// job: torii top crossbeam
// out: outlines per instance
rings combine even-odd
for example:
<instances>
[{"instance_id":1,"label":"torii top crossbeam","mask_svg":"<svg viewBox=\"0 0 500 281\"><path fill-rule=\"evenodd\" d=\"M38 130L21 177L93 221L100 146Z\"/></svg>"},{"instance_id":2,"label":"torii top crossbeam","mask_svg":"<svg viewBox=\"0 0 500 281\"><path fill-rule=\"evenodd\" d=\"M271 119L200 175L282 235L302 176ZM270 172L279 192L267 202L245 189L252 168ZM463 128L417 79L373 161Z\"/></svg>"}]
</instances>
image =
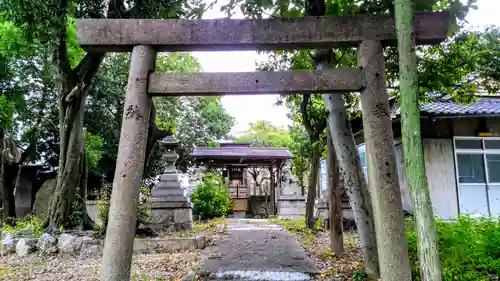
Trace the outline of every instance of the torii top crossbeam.
<instances>
[{"instance_id":1,"label":"torii top crossbeam","mask_svg":"<svg viewBox=\"0 0 500 281\"><path fill-rule=\"evenodd\" d=\"M134 46L143 45L151 46L157 51L252 50L293 49L356 46L364 40L374 40L386 45L396 44L396 36L394 18L380 15L357 15L352 16L285 18L254 20L237 20L227 19L205 20L157 20L135 19L89 19L77 20L77 34L80 45L87 51L111 52L129 52ZM148 94L154 96L203 95L325 93L359 92L365 85L362 71L358 68L348 69L341 68L328 70L312 71L217 73L150 73L148 79ZM434 44L443 41L447 34L449 19L447 11L415 14L415 36L416 44Z\"/></svg>"},{"instance_id":2,"label":"torii top crossbeam","mask_svg":"<svg viewBox=\"0 0 500 281\"><path fill-rule=\"evenodd\" d=\"M274 50L316 48L331 48L348 45L354 46L364 40L377 40L386 45L396 43L395 21L393 17L378 15L357 15L353 16L338 16L264 19L257 20L241 19L189 20L107 19L85 19L76 21L78 40L81 46L87 51L130 52L135 45L151 45L158 51L199 51ZM441 42L446 36L448 30L449 16L447 12L415 13L415 24L416 44L433 44Z\"/></svg>"}]
</instances>

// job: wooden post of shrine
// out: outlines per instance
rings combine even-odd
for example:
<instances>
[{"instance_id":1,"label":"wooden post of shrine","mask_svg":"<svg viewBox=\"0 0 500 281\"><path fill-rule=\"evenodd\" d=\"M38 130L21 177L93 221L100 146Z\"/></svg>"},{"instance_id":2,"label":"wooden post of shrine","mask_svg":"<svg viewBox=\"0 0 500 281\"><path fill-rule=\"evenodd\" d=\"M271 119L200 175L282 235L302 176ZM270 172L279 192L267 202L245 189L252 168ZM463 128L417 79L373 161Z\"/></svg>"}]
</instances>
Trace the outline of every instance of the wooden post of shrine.
<instances>
[{"instance_id":1,"label":"wooden post of shrine","mask_svg":"<svg viewBox=\"0 0 500 281\"><path fill-rule=\"evenodd\" d=\"M276 214L276 195L275 182L275 178L273 165L272 163L269 167L270 175L270 190L271 212L272 210L271 214L274 215Z\"/></svg>"}]
</instances>

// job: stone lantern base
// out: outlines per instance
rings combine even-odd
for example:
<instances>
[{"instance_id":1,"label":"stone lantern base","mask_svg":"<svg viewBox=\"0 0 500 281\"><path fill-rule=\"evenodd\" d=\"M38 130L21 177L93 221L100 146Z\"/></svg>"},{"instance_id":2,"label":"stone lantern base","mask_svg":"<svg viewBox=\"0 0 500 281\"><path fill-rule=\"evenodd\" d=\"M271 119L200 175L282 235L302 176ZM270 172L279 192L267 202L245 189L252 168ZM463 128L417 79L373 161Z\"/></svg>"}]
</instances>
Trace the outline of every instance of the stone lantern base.
<instances>
[{"instance_id":1,"label":"stone lantern base","mask_svg":"<svg viewBox=\"0 0 500 281\"><path fill-rule=\"evenodd\" d=\"M294 219L294 220L303 218L305 216L306 202L306 197L299 195L281 195L278 199L278 217L286 219Z\"/></svg>"},{"instance_id":2,"label":"stone lantern base","mask_svg":"<svg viewBox=\"0 0 500 281\"><path fill-rule=\"evenodd\" d=\"M173 231L185 229L191 229L193 221L192 210L193 205L186 193L186 190L181 187L177 173L172 173L168 174L164 174L160 176L160 182L151 190L151 198L149 199L150 209L148 223L144 226L156 231Z\"/></svg>"}]
</instances>

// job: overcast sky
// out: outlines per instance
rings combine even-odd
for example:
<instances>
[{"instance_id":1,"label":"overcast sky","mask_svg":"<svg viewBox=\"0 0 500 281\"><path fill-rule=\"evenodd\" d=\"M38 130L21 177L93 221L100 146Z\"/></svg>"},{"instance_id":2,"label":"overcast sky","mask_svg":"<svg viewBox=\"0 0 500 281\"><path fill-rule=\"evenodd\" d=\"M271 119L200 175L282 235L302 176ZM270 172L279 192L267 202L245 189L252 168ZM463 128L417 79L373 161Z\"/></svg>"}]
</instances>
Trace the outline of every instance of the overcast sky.
<instances>
[{"instance_id":1,"label":"overcast sky","mask_svg":"<svg viewBox=\"0 0 500 281\"><path fill-rule=\"evenodd\" d=\"M287 111L285 107L280 107L274 106L278 96L276 95L261 95L255 96L227 96L223 97L222 102L227 111L236 118L236 123L232 131L233 134L238 134L244 131L248 127L248 123L254 122L258 120L266 120L270 121L276 125L283 126L290 124L290 122L286 116ZM253 51L226 52L194 52L193 54L199 61L204 72L236 72L255 71L255 62L266 57L259 56ZM478 9L469 13L467 19L471 26L478 28L482 28L488 25L495 25L500 26L500 17L498 14L498 8L500 5L500 0L478 0ZM224 18L225 14L220 11L220 6L228 3L230 0L219 0L219 4L204 14L204 19ZM243 18L243 16L237 8L237 12L232 18Z\"/></svg>"}]
</instances>

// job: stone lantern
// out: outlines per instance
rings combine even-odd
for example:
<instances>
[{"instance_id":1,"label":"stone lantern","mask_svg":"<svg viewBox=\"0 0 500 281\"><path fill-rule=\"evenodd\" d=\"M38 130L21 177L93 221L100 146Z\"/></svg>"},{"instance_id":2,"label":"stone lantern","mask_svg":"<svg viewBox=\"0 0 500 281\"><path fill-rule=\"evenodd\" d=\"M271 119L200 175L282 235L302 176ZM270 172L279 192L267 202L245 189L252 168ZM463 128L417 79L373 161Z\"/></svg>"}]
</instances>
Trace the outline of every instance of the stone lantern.
<instances>
[{"instance_id":1,"label":"stone lantern","mask_svg":"<svg viewBox=\"0 0 500 281\"><path fill-rule=\"evenodd\" d=\"M177 150L180 146L179 140L173 136L167 136L158 143L164 150L163 160L167 163L162 175L160 175L160 181L155 185L151 191L151 197L149 201L151 205L148 227L156 231L167 230L192 229L192 204L189 197L181 185L177 171L175 167L176 162L179 157Z\"/></svg>"},{"instance_id":2,"label":"stone lantern","mask_svg":"<svg viewBox=\"0 0 500 281\"><path fill-rule=\"evenodd\" d=\"M175 167L175 164L179 157L177 150L180 146L180 141L174 136L168 136L158 142L160 146L164 152L164 159L166 163L166 168L165 166L164 174L168 174L177 173L177 171Z\"/></svg>"}]
</instances>

